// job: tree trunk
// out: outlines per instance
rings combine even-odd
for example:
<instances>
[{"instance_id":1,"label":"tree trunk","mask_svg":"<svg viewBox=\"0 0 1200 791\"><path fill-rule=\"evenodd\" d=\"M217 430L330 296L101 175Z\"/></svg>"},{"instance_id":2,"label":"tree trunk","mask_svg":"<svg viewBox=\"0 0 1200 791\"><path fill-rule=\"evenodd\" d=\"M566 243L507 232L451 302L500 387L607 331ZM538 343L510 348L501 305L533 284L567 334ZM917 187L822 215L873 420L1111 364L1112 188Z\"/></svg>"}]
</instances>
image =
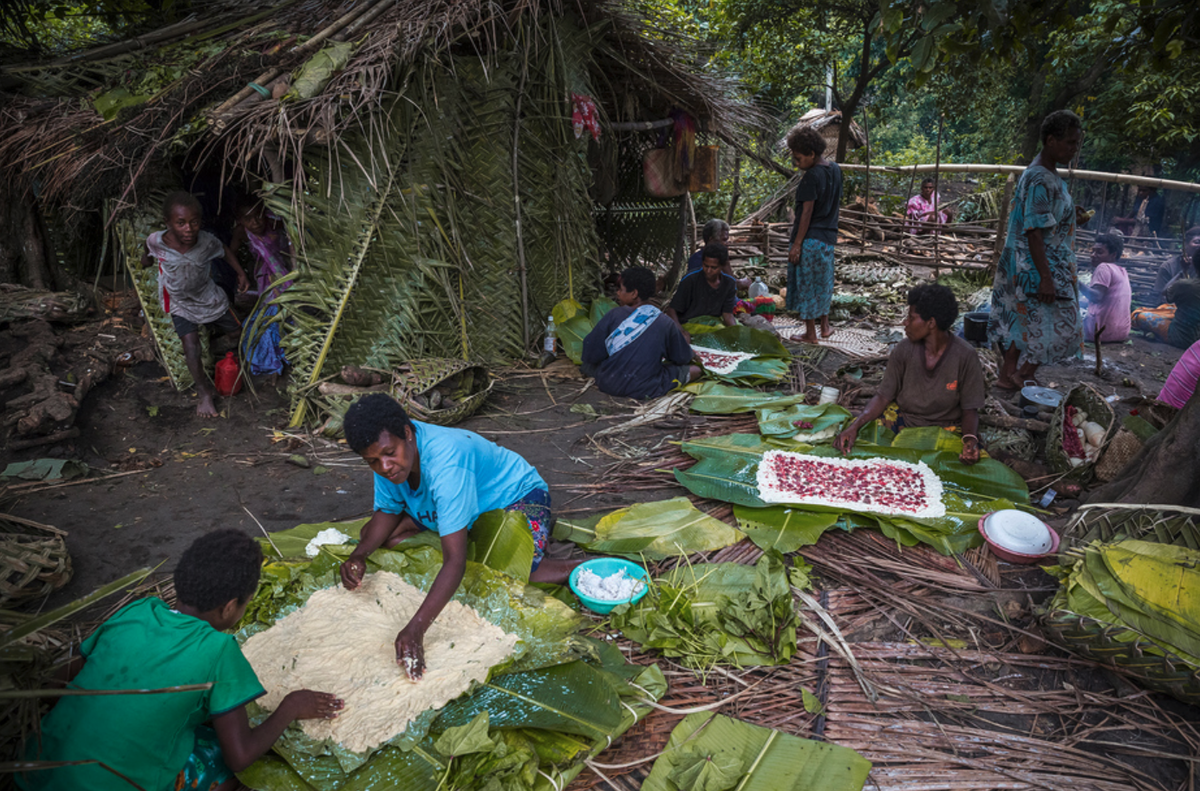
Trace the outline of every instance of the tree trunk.
<instances>
[{"instance_id":1,"label":"tree trunk","mask_svg":"<svg viewBox=\"0 0 1200 791\"><path fill-rule=\"evenodd\" d=\"M6 233L0 235L0 283L13 283L37 289L50 290L68 287L68 283L58 283L54 273L58 268L56 260L51 266L52 253L37 206L31 194L0 185L0 227L7 229Z\"/></svg>"},{"instance_id":2,"label":"tree trunk","mask_svg":"<svg viewBox=\"0 0 1200 791\"><path fill-rule=\"evenodd\" d=\"M1118 503L1172 505L1200 507L1200 387L1177 414L1158 434L1151 438L1114 480L1092 491L1086 500L1095 503Z\"/></svg>"}]
</instances>

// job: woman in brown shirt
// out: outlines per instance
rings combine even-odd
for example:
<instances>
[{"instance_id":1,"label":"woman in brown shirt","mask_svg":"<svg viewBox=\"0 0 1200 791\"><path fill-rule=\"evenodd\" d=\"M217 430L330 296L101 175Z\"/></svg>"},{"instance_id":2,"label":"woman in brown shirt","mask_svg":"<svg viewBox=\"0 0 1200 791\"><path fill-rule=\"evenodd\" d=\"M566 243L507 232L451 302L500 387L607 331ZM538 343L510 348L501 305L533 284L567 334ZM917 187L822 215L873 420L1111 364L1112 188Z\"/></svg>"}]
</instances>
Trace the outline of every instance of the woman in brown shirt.
<instances>
[{"instance_id":1,"label":"woman in brown shirt","mask_svg":"<svg viewBox=\"0 0 1200 791\"><path fill-rule=\"evenodd\" d=\"M966 465L979 461L978 410L985 400L985 383L977 353L971 344L947 332L957 317L958 309L954 294L946 286L923 284L908 292L909 311L904 323L906 338L892 350L879 390L866 407L836 439L835 446L845 454L853 448L859 428L882 415L892 402L896 402L898 415L893 425L895 429L934 425L963 431L963 449L959 459Z\"/></svg>"}]
</instances>

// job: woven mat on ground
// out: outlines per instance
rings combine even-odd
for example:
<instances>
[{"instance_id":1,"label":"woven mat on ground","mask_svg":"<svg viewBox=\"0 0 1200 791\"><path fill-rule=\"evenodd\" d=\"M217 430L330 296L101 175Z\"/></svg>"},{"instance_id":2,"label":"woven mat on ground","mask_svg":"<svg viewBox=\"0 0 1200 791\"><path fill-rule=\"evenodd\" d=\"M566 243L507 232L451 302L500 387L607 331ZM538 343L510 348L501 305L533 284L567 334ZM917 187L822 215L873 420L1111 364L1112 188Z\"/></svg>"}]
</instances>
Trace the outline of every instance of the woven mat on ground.
<instances>
[{"instance_id":1,"label":"woven mat on ground","mask_svg":"<svg viewBox=\"0 0 1200 791\"><path fill-rule=\"evenodd\" d=\"M702 677L625 641L618 643L633 663L658 662L672 686L658 709L602 754L568 788L638 790L685 712L700 707L805 738L815 738L855 749L875 764L865 787L873 789L960 791L964 789L1174 789L1185 777L1183 759L1200 746L1200 732L1188 721L1159 707L1155 695L1118 698L1101 683L1079 684L1075 673L1087 665L1035 642L1022 654L1019 630L1012 630L993 612L994 600L982 596L1000 576L983 552L970 558L974 571L923 546L902 549L872 530L832 534L801 551L819 575L818 589L811 594L825 613L805 605L802 618L822 632L799 629L797 653L787 667L714 670ZM747 540L693 561L755 563L762 553ZM948 603L979 595L980 618L967 630L961 609ZM805 710L802 688L816 695L826 708L819 714ZM878 580L879 586L849 584L837 573L850 562L855 580ZM1153 776L1143 772L1137 755L1158 763ZM1120 734L1103 724L1119 720ZM836 636L823 618L824 614L838 627Z\"/></svg>"},{"instance_id":2,"label":"woven mat on ground","mask_svg":"<svg viewBox=\"0 0 1200 791\"><path fill-rule=\"evenodd\" d=\"M887 345L875 340L875 331L849 327L835 327L831 338L820 338L820 346L836 350L854 358L865 358L887 354ZM778 318L774 323L776 329L785 341L798 342L805 330L803 322L790 318Z\"/></svg>"}]
</instances>

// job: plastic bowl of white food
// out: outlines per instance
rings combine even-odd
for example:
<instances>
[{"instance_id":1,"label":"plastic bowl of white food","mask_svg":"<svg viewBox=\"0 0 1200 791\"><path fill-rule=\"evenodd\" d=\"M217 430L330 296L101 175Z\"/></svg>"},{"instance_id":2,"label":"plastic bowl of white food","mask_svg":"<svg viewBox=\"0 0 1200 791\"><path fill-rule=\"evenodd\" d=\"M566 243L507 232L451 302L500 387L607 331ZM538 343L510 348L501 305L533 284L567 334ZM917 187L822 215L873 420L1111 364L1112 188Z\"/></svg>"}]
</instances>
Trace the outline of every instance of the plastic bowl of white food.
<instances>
[{"instance_id":1,"label":"plastic bowl of white food","mask_svg":"<svg viewBox=\"0 0 1200 791\"><path fill-rule=\"evenodd\" d=\"M1059 545L1059 537L1055 531L1034 515L1015 509L1006 509L985 514L979 521L979 529L993 553L1002 559L1021 564L1034 563L1055 552Z\"/></svg>"},{"instance_id":2,"label":"plastic bowl of white food","mask_svg":"<svg viewBox=\"0 0 1200 791\"><path fill-rule=\"evenodd\" d=\"M621 558L593 558L576 567L569 576L569 587L589 609L598 614L607 614L618 605L639 601L648 591L648 575L646 570L638 564Z\"/></svg>"}]
</instances>

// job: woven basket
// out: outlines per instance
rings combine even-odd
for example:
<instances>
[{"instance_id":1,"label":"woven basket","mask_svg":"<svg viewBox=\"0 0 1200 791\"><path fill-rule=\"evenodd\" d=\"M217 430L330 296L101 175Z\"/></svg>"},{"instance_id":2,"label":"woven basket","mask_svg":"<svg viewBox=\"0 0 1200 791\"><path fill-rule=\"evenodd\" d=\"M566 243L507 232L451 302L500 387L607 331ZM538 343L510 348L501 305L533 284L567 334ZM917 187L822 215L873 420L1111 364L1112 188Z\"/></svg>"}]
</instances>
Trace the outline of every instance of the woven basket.
<instances>
[{"instance_id":1,"label":"woven basket","mask_svg":"<svg viewBox=\"0 0 1200 791\"><path fill-rule=\"evenodd\" d=\"M453 358L425 358L411 361L398 367L393 381L392 392L413 418L438 425L454 425L471 415L483 404L495 383L484 366Z\"/></svg>"},{"instance_id":2,"label":"woven basket","mask_svg":"<svg viewBox=\"0 0 1200 791\"><path fill-rule=\"evenodd\" d=\"M71 559L62 536L27 535L16 533L0 534L0 608L6 608L27 600L44 596L64 586L72 577Z\"/></svg>"},{"instance_id":3,"label":"woven basket","mask_svg":"<svg viewBox=\"0 0 1200 791\"><path fill-rule=\"evenodd\" d=\"M1059 608L1045 614L1042 620L1048 637L1058 645L1100 663L1109 665L1138 680L1147 687L1170 695L1188 704L1200 704L1200 670L1157 643L1126 627L1109 624Z\"/></svg>"},{"instance_id":4,"label":"woven basket","mask_svg":"<svg viewBox=\"0 0 1200 791\"><path fill-rule=\"evenodd\" d=\"M1181 506L1098 504L1082 506L1062 530L1062 551L1073 545L1084 546L1095 541L1110 542L1128 539L1135 539L1182 546L1200 551L1200 510Z\"/></svg>"},{"instance_id":5,"label":"woven basket","mask_svg":"<svg viewBox=\"0 0 1200 791\"><path fill-rule=\"evenodd\" d=\"M1143 445L1142 440L1130 430L1122 426L1116 433L1109 442L1095 466L1095 477L1104 483L1113 480L1140 451Z\"/></svg>"},{"instance_id":6,"label":"woven basket","mask_svg":"<svg viewBox=\"0 0 1200 791\"><path fill-rule=\"evenodd\" d=\"M1086 412L1090 421L1094 421L1105 428L1105 434L1100 446L1102 454L1118 425L1111 406L1097 390L1088 384L1081 383L1073 386L1056 409L1047 436L1045 452L1051 469L1064 475L1064 479L1085 484L1093 478L1095 462L1085 462L1076 467L1072 467L1063 448L1063 422L1068 404Z\"/></svg>"}]
</instances>

